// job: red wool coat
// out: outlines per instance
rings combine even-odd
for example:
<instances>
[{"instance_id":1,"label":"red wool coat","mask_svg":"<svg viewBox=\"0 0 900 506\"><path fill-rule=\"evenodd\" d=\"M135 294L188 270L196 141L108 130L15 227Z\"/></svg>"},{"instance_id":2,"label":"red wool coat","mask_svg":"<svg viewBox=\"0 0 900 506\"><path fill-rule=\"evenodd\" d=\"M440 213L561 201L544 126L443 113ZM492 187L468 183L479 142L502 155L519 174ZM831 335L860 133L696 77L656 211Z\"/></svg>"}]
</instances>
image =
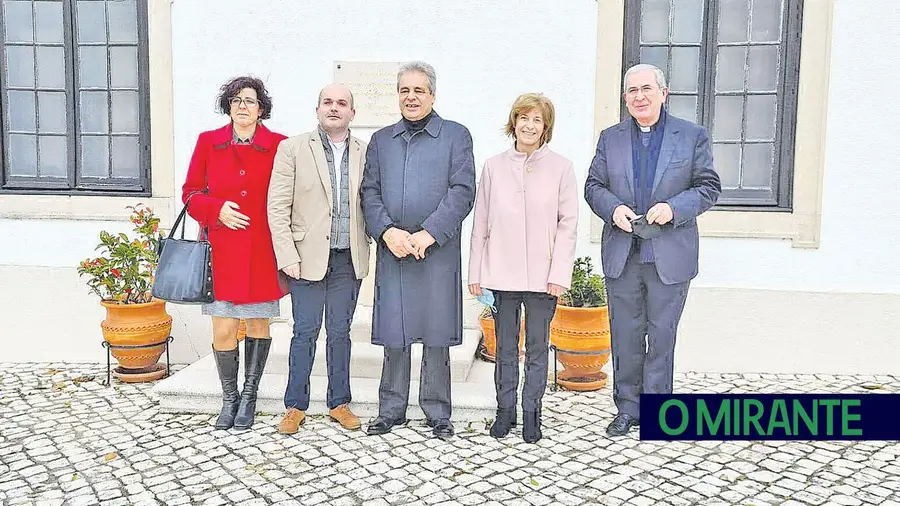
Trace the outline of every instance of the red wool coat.
<instances>
[{"instance_id":1,"label":"red wool coat","mask_svg":"<svg viewBox=\"0 0 900 506\"><path fill-rule=\"evenodd\" d=\"M209 239L212 249L212 268L215 299L240 304L272 301L282 298L288 291L280 281L267 216L267 193L275 155L278 145L286 136L271 131L259 124L251 145L232 145L232 127L230 123L221 128L201 133L196 144L183 188L182 203L193 191L209 189L208 194L197 193L189 200L188 213L203 227L208 227ZM249 217L249 225L244 230L233 230L226 227L217 219L226 200L238 204L239 212Z\"/></svg>"}]
</instances>

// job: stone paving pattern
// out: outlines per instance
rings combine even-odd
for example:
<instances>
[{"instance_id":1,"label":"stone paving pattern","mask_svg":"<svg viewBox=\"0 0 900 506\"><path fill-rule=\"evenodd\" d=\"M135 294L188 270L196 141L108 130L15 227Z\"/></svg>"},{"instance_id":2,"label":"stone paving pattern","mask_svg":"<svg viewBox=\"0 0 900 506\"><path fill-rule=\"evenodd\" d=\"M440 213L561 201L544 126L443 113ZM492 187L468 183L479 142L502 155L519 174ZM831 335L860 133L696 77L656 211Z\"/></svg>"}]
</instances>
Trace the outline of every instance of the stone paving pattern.
<instances>
[{"instance_id":1,"label":"stone paving pattern","mask_svg":"<svg viewBox=\"0 0 900 506\"><path fill-rule=\"evenodd\" d=\"M487 435L487 422L456 427L458 436L448 443L433 439L422 421L414 421L386 436L366 436L363 431L347 432L321 416L310 418L297 436L281 436L275 431L281 413L259 416L252 431L238 434L212 429L213 415L161 414L149 394L151 384L115 384L105 388L105 367L96 365L48 364L0 364L0 503L7 505L149 505L153 504L330 505L519 505L526 506L599 504L846 505L876 504L900 506L900 442L641 442L636 433L613 440L603 432L614 414L610 385L596 393L547 392L544 402L544 438L534 446L521 440L521 426L500 442ZM768 375L738 374L677 374L677 392L900 392L900 379L888 376Z\"/></svg>"}]
</instances>

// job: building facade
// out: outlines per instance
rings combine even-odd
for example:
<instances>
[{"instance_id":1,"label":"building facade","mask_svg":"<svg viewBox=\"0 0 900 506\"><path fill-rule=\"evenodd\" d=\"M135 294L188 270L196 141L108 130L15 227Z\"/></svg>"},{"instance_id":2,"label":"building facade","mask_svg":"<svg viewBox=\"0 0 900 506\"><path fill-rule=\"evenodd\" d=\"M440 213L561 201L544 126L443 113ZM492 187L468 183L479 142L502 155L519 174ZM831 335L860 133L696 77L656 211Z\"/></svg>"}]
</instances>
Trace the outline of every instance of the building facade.
<instances>
[{"instance_id":1,"label":"building facade","mask_svg":"<svg viewBox=\"0 0 900 506\"><path fill-rule=\"evenodd\" d=\"M2 139L0 206L0 316L6 328L2 361L103 361L99 323L105 313L75 271L79 262L92 254L100 230L129 231L126 205L148 203L169 225L180 207L180 189L197 135L228 121L213 110L218 87L229 77L249 73L265 79L275 102L269 127L289 136L315 128L315 102L319 89L336 78L336 62L387 63L422 58L437 69L436 111L467 126L473 135L476 165L510 145L501 131L510 105L521 92L543 92L557 105L557 122L551 148L572 159L582 185L600 132L622 118L621 84L624 68L641 60L662 66L670 80L670 112L707 125L712 135L716 164L725 188L720 205L701 217L701 267L688 300L677 345L676 368L690 371L866 373L900 373L900 270L894 264L899 213L890 194L900 181L889 147L900 134L890 90L900 75L895 43L900 43L900 15L889 0L838 2L831 0L515 0L442 2L427 8L381 0L330 2L194 2L186 0L35 0L3 2ZM210 326L198 308L168 305L174 321L173 361L189 363L210 351ZM599 221L582 201L578 253L599 259ZM354 134L366 140L381 123L350 124Z\"/></svg>"}]
</instances>

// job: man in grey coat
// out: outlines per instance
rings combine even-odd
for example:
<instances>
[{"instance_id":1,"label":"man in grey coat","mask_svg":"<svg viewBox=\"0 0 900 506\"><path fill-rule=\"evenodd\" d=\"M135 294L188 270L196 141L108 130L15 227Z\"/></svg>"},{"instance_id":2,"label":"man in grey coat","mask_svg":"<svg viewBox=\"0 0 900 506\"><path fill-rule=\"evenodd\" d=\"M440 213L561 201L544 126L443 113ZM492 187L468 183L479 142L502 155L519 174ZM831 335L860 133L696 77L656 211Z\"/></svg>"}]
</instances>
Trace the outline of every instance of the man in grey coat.
<instances>
[{"instance_id":1,"label":"man in grey coat","mask_svg":"<svg viewBox=\"0 0 900 506\"><path fill-rule=\"evenodd\" d=\"M368 427L367 434L385 434L394 426L405 423L410 388L411 344L420 342L423 346L419 402L436 437L447 439L455 434L451 420L451 385L449 347L462 344L461 224L473 207L476 187L472 137L463 125L441 118L433 109L437 81L434 69L425 62L412 62L402 66L398 74L399 104L403 119L374 133L369 143L360 194L367 232L377 243L372 343L384 346L384 361L379 393L379 415Z\"/></svg>"},{"instance_id":2,"label":"man in grey coat","mask_svg":"<svg viewBox=\"0 0 900 506\"><path fill-rule=\"evenodd\" d=\"M715 204L721 191L720 179L714 169L708 132L703 126L669 115L663 106L668 94L665 77L658 67L642 64L630 68L625 74L623 86L626 105L631 117L601 133L585 185L585 197L593 212L604 221L601 243L601 258L608 291L614 383L614 400L619 412L606 430L610 436L621 436L640 423L640 393L672 393L674 348L676 333L691 281L698 273L699 237L696 218Z\"/></svg>"}]
</instances>

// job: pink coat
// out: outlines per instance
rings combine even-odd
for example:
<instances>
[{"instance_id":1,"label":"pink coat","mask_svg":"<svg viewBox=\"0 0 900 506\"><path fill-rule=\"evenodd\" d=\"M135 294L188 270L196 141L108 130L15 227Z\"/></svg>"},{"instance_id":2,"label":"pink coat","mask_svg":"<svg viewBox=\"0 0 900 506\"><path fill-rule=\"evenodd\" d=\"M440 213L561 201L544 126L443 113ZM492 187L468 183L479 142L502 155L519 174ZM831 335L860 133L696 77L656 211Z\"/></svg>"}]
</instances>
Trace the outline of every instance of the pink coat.
<instances>
[{"instance_id":1,"label":"pink coat","mask_svg":"<svg viewBox=\"0 0 900 506\"><path fill-rule=\"evenodd\" d=\"M576 245L579 195L573 165L570 160L552 151L545 144L528 158L513 148L490 158L485 162L477 192L469 262L468 284L480 283L482 287L494 290L547 292L548 282L570 288Z\"/></svg>"}]
</instances>

